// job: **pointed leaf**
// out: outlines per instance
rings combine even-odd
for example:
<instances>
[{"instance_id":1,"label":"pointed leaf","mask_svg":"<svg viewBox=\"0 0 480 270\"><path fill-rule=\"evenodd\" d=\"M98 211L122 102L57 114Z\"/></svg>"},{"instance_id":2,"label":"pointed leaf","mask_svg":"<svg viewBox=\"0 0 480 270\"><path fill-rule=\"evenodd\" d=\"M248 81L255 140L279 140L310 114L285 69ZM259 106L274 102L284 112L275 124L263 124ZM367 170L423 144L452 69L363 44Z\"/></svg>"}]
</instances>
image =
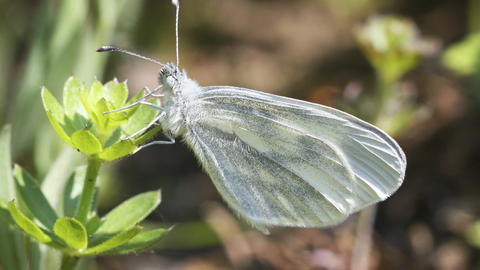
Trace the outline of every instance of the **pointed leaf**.
<instances>
[{"instance_id":1,"label":"pointed leaf","mask_svg":"<svg viewBox=\"0 0 480 270\"><path fill-rule=\"evenodd\" d=\"M51 111L47 111L47 116L56 132L63 141L70 145L70 146L75 148L76 147L72 144L70 136L66 133L53 116L52 112Z\"/></svg>"},{"instance_id":2,"label":"pointed leaf","mask_svg":"<svg viewBox=\"0 0 480 270\"><path fill-rule=\"evenodd\" d=\"M139 147L130 140L126 140L118 143L106 149L98 155L99 158L108 161L114 160L133 153L133 152Z\"/></svg>"},{"instance_id":3,"label":"pointed leaf","mask_svg":"<svg viewBox=\"0 0 480 270\"><path fill-rule=\"evenodd\" d=\"M73 118L74 113L78 110L83 110L83 106L78 98L78 92L82 84L76 77L72 75L68 79L65 83L64 85L63 92L63 103L65 111L65 114L69 116L71 118Z\"/></svg>"},{"instance_id":4,"label":"pointed leaf","mask_svg":"<svg viewBox=\"0 0 480 270\"><path fill-rule=\"evenodd\" d=\"M142 97L146 94L142 91L139 91L136 95L129 100L125 105L126 106L130 105L136 102ZM129 118L137 111L140 106L135 106L131 108L126 110L127 113Z\"/></svg>"},{"instance_id":5,"label":"pointed leaf","mask_svg":"<svg viewBox=\"0 0 480 270\"><path fill-rule=\"evenodd\" d=\"M49 91L46 87L43 87L41 92L43 105L46 111L51 111L52 116L60 127L66 132L64 133L70 134L77 130L73 124L70 120L65 114L64 110L61 106ZM50 119L51 123L53 121Z\"/></svg>"},{"instance_id":6,"label":"pointed leaf","mask_svg":"<svg viewBox=\"0 0 480 270\"><path fill-rule=\"evenodd\" d=\"M55 212L42 192L40 187L37 181L30 175L20 167L16 166L14 169L14 177L17 190L26 206L36 219L42 223L48 229L52 230L57 217Z\"/></svg>"},{"instance_id":7,"label":"pointed leaf","mask_svg":"<svg viewBox=\"0 0 480 270\"><path fill-rule=\"evenodd\" d=\"M16 197L12 173L11 150L10 152L11 126L9 125L5 125L0 132L0 215L0 265L5 270L20 270L27 269L26 264L26 251L24 239L21 231L14 228L14 227L18 227L12 217L5 202L13 199Z\"/></svg>"},{"instance_id":8,"label":"pointed leaf","mask_svg":"<svg viewBox=\"0 0 480 270\"><path fill-rule=\"evenodd\" d=\"M63 189L63 202L64 216L74 216L76 212L83 187L83 183L85 178L86 170L86 166L81 166L76 168L74 172L70 175Z\"/></svg>"},{"instance_id":9,"label":"pointed leaf","mask_svg":"<svg viewBox=\"0 0 480 270\"><path fill-rule=\"evenodd\" d=\"M78 91L78 96L82 104L88 115L97 126L99 120L95 112L95 106L96 102L94 102L92 97L89 92L85 86L81 86L79 93Z\"/></svg>"},{"instance_id":10,"label":"pointed leaf","mask_svg":"<svg viewBox=\"0 0 480 270\"><path fill-rule=\"evenodd\" d=\"M88 249L84 251L78 253L78 254L83 256L88 255L92 255L99 254L108 250L112 249L121 245L125 243L137 235L142 229L142 227L138 225L135 226L123 232L118 234L106 241L94 247Z\"/></svg>"},{"instance_id":11,"label":"pointed leaf","mask_svg":"<svg viewBox=\"0 0 480 270\"><path fill-rule=\"evenodd\" d=\"M13 218L19 227L21 228L28 234L34 238L38 241L42 243L48 243L52 242L52 239L48 236L36 225L30 220L23 215L18 209L14 201L12 201L8 204L8 208Z\"/></svg>"},{"instance_id":12,"label":"pointed leaf","mask_svg":"<svg viewBox=\"0 0 480 270\"><path fill-rule=\"evenodd\" d=\"M160 201L160 191L151 191L136 196L124 202L111 211L102 219L101 224L97 231L94 234L90 242L95 244L100 242L107 237L114 235L134 225L141 221L159 205Z\"/></svg>"},{"instance_id":13,"label":"pointed leaf","mask_svg":"<svg viewBox=\"0 0 480 270\"><path fill-rule=\"evenodd\" d=\"M11 155L10 150L11 130L11 126L7 125L1 130L0 135L0 196L0 200L9 201L15 198L14 181L13 183L12 170Z\"/></svg>"},{"instance_id":14,"label":"pointed leaf","mask_svg":"<svg viewBox=\"0 0 480 270\"><path fill-rule=\"evenodd\" d=\"M102 224L97 231L96 234L107 233L117 233L131 227L144 219L159 205L161 198L160 191L149 191L135 196L124 202L111 211L103 218L104 220Z\"/></svg>"},{"instance_id":15,"label":"pointed leaf","mask_svg":"<svg viewBox=\"0 0 480 270\"><path fill-rule=\"evenodd\" d=\"M63 108L62 107L55 98L48 90L46 87L42 87L41 92L42 100L44 107L46 111L51 111L52 115L59 121L63 121L65 113Z\"/></svg>"},{"instance_id":16,"label":"pointed leaf","mask_svg":"<svg viewBox=\"0 0 480 270\"><path fill-rule=\"evenodd\" d=\"M112 132L110 136L107 140L104 146L104 149L106 149L120 142L121 133L121 129L119 127Z\"/></svg>"},{"instance_id":17,"label":"pointed leaf","mask_svg":"<svg viewBox=\"0 0 480 270\"><path fill-rule=\"evenodd\" d=\"M89 116L81 101L78 97L81 88L85 88L75 76L71 76L64 85L63 94L64 107L65 113L72 122L76 130L82 129L87 124Z\"/></svg>"},{"instance_id":18,"label":"pointed leaf","mask_svg":"<svg viewBox=\"0 0 480 270\"><path fill-rule=\"evenodd\" d=\"M84 129L76 132L72 134L72 138L71 139L74 146L79 151L88 155L93 155L98 153L102 151L102 147L99 141L89 130Z\"/></svg>"},{"instance_id":19,"label":"pointed leaf","mask_svg":"<svg viewBox=\"0 0 480 270\"><path fill-rule=\"evenodd\" d=\"M78 221L73 218L69 217L65 217L57 220L54 227L54 232L66 245L72 249L77 250L81 250L87 248L87 233L85 227Z\"/></svg>"},{"instance_id":20,"label":"pointed leaf","mask_svg":"<svg viewBox=\"0 0 480 270\"><path fill-rule=\"evenodd\" d=\"M140 250L149 247L157 242L163 237L166 232L170 231L170 229L156 229L148 232L137 235L133 238L127 242L117 247L102 253L105 254L120 254L127 253Z\"/></svg>"},{"instance_id":21,"label":"pointed leaf","mask_svg":"<svg viewBox=\"0 0 480 270\"><path fill-rule=\"evenodd\" d=\"M166 234L162 240L156 244L152 249L159 250L189 250L210 247L215 247L223 244L217 233L213 230L211 225L204 221L191 221L189 222L183 222L175 226L175 229Z\"/></svg>"},{"instance_id":22,"label":"pointed leaf","mask_svg":"<svg viewBox=\"0 0 480 270\"><path fill-rule=\"evenodd\" d=\"M139 137L135 139L134 143L137 145L139 145L150 139L156 134L162 130L162 126L160 125L158 125L153 128L149 130L145 133L143 134Z\"/></svg>"},{"instance_id":23,"label":"pointed leaf","mask_svg":"<svg viewBox=\"0 0 480 270\"><path fill-rule=\"evenodd\" d=\"M111 121L115 122L115 127L116 127L121 124L124 124L128 122L128 114L125 112L118 112L116 113L108 114L111 120Z\"/></svg>"},{"instance_id":24,"label":"pointed leaf","mask_svg":"<svg viewBox=\"0 0 480 270\"><path fill-rule=\"evenodd\" d=\"M120 83L115 79L109 82L108 82L104 85L105 91L105 98L113 107L115 109L121 108L125 103L128 97L128 89L125 83Z\"/></svg>"},{"instance_id":25,"label":"pointed leaf","mask_svg":"<svg viewBox=\"0 0 480 270\"><path fill-rule=\"evenodd\" d=\"M107 92L104 86L97 80L95 80L95 81L90 89L90 93L92 100L92 104L96 104L100 99L103 99L107 97L106 95Z\"/></svg>"},{"instance_id":26,"label":"pointed leaf","mask_svg":"<svg viewBox=\"0 0 480 270\"><path fill-rule=\"evenodd\" d=\"M126 136L130 135L136 132L144 127L149 123L155 119L159 113L159 111L155 109L145 105L139 105L137 110L129 119L128 123L122 126L123 131ZM157 99L150 99L149 102L156 105L160 105Z\"/></svg>"},{"instance_id":27,"label":"pointed leaf","mask_svg":"<svg viewBox=\"0 0 480 270\"><path fill-rule=\"evenodd\" d=\"M5 221L12 225L16 225L16 223L11 214L10 213L10 212L7 205L4 201L0 199L0 217ZM1 257L1 253L0 255Z\"/></svg>"},{"instance_id":28,"label":"pointed leaf","mask_svg":"<svg viewBox=\"0 0 480 270\"><path fill-rule=\"evenodd\" d=\"M41 188L50 205L54 208L58 216L63 216L63 206L61 202L63 195L64 187L69 175L73 173L74 155L78 155L73 148L65 147L57 157L55 161L51 166L47 174L43 180L41 184ZM61 188L51 188L53 187L63 187Z\"/></svg>"},{"instance_id":29,"label":"pointed leaf","mask_svg":"<svg viewBox=\"0 0 480 270\"><path fill-rule=\"evenodd\" d=\"M104 112L111 111L112 109L108 103L103 97L102 99L98 100L98 101L95 106L95 112L99 120L98 124L98 128L104 132L108 132L108 126L110 118L110 114L104 114Z\"/></svg>"},{"instance_id":30,"label":"pointed leaf","mask_svg":"<svg viewBox=\"0 0 480 270\"><path fill-rule=\"evenodd\" d=\"M94 216L88 220L86 227L87 233L89 234L93 234L99 227L101 223L100 224L100 219L98 215L96 215Z\"/></svg>"},{"instance_id":31,"label":"pointed leaf","mask_svg":"<svg viewBox=\"0 0 480 270\"><path fill-rule=\"evenodd\" d=\"M96 112L99 119L99 124L105 132L110 132L122 124L126 124L128 121L128 115L126 112L104 113L113 110L109 103L104 99L100 99L97 103L96 108Z\"/></svg>"}]
</instances>

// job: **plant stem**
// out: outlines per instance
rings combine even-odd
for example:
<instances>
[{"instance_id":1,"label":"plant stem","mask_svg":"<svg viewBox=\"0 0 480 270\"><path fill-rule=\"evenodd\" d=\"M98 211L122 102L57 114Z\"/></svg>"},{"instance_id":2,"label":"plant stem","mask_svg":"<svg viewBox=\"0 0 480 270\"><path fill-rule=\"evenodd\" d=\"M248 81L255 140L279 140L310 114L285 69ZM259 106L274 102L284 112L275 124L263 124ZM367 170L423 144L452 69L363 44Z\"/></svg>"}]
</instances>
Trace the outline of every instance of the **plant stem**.
<instances>
[{"instance_id":1,"label":"plant stem","mask_svg":"<svg viewBox=\"0 0 480 270\"><path fill-rule=\"evenodd\" d=\"M367 270L369 265L371 245L373 229L377 207L376 205L372 205L362 210L359 214L357 220L356 232L356 236L354 246L352 251L351 264L350 269L363 270Z\"/></svg>"},{"instance_id":2,"label":"plant stem","mask_svg":"<svg viewBox=\"0 0 480 270\"><path fill-rule=\"evenodd\" d=\"M372 205L359 212L356 229L356 236L354 246L352 253L351 264L350 269L364 270L368 269L368 265L370 257L371 245L373 229L376 215L377 205ZM388 78L381 70L377 70L376 74L377 78L376 92L377 100L377 106L371 122L375 126L382 128L382 120L385 119L385 111L392 94L395 81Z\"/></svg>"},{"instance_id":3,"label":"plant stem","mask_svg":"<svg viewBox=\"0 0 480 270\"><path fill-rule=\"evenodd\" d=\"M94 156L89 156L88 164L86 173L82 192L76 215L76 219L86 226L88 215L93 198L99 171L102 161L102 160Z\"/></svg>"},{"instance_id":4,"label":"plant stem","mask_svg":"<svg viewBox=\"0 0 480 270\"><path fill-rule=\"evenodd\" d=\"M387 105L393 90L394 82L386 78L386 76L382 76L382 73L377 71L376 94L377 98L376 109L372 119L370 122L378 127L379 124L381 124L381 119L385 112L385 109Z\"/></svg>"},{"instance_id":5,"label":"plant stem","mask_svg":"<svg viewBox=\"0 0 480 270\"><path fill-rule=\"evenodd\" d=\"M80 259L79 257L70 256L70 255L64 253L62 258L60 270L74 270L76 267Z\"/></svg>"}]
</instances>

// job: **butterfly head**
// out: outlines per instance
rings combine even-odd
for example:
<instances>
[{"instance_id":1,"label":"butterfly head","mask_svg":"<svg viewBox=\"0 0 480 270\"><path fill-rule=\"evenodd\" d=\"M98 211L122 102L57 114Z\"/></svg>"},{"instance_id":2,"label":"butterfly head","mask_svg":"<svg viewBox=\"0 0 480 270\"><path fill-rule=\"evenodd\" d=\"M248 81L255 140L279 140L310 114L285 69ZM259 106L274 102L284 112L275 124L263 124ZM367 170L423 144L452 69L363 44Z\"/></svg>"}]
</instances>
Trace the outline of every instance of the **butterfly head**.
<instances>
[{"instance_id":1,"label":"butterfly head","mask_svg":"<svg viewBox=\"0 0 480 270\"><path fill-rule=\"evenodd\" d=\"M187 95L195 91L200 88L196 82L188 78L185 70L181 71L172 63L167 63L160 69L159 74L159 79L158 77L159 82L163 87L163 92L168 95L168 94L172 94L175 96L183 95Z\"/></svg>"},{"instance_id":2,"label":"butterfly head","mask_svg":"<svg viewBox=\"0 0 480 270\"><path fill-rule=\"evenodd\" d=\"M167 63L160 69L159 73L159 77L158 79L160 84L163 86L164 90L168 90L176 88L178 88L179 82L182 81L182 78L187 76L182 72L172 63Z\"/></svg>"}]
</instances>

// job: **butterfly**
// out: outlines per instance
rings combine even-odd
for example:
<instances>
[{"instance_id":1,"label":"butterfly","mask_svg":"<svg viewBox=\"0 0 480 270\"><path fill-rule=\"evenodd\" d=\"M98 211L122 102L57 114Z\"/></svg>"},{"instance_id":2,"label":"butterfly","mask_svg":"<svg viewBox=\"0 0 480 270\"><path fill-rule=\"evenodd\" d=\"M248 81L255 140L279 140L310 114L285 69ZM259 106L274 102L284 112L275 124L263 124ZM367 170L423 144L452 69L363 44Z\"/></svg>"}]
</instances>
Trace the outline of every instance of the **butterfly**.
<instances>
[{"instance_id":1,"label":"butterfly","mask_svg":"<svg viewBox=\"0 0 480 270\"><path fill-rule=\"evenodd\" d=\"M177 44L177 65L171 63L163 64L152 59L114 47L107 46L101 47L96 51L120 51L152 61L162 65L159 74L159 87L145 95L164 98L160 106L141 100L127 107L144 104L162 111L152 123L132 136L142 133L149 127L158 122L169 141L153 141L139 148L155 144L175 144L175 138L181 137L194 153L232 211L266 234L270 226L324 227L338 224L351 214L379 201L385 200L399 188L405 176L406 162L405 154L395 140L378 128L349 114L330 107L244 88L229 86L211 86L203 87L188 77L186 71L178 69L178 48ZM154 94L162 88L162 95ZM177 1L177 30L178 26L178 5Z\"/></svg>"}]
</instances>

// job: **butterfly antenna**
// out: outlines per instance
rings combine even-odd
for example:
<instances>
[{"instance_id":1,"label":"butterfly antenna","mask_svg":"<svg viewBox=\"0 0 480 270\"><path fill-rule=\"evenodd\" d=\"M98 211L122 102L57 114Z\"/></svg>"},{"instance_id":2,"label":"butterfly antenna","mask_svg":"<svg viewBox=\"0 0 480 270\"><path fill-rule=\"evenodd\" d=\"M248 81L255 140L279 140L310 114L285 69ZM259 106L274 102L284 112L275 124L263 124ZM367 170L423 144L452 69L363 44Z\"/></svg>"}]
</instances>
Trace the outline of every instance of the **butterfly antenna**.
<instances>
[{"instance_id":1,"label":"butterfly antenna","mask_svg":"<svg viewBox=\"0 0 480 270\"><path fill-rule=\"evenodd\" d=\"M137 54L126 50L111 46L103 46L95 50L98 52L115 51L119 51L136 57L153 62L163 66L165 65L153 59ZM177 56L177 63L178 61L178 54Z\"/></svg>"},{"instance_id":2,"label":"butterfly antenna","mask_svg":"<svg viewBox=\"0 0 480 270\"><path fill-rule=\"evenodd\" d=\"M176 12L175 25L176 43L176 58L177 62L176 65L178 68L179 64L179 33L178 35L179 27L179 0L172 0L172 5L173 3L176 7Z\"/></svg>"}]
</instances>

